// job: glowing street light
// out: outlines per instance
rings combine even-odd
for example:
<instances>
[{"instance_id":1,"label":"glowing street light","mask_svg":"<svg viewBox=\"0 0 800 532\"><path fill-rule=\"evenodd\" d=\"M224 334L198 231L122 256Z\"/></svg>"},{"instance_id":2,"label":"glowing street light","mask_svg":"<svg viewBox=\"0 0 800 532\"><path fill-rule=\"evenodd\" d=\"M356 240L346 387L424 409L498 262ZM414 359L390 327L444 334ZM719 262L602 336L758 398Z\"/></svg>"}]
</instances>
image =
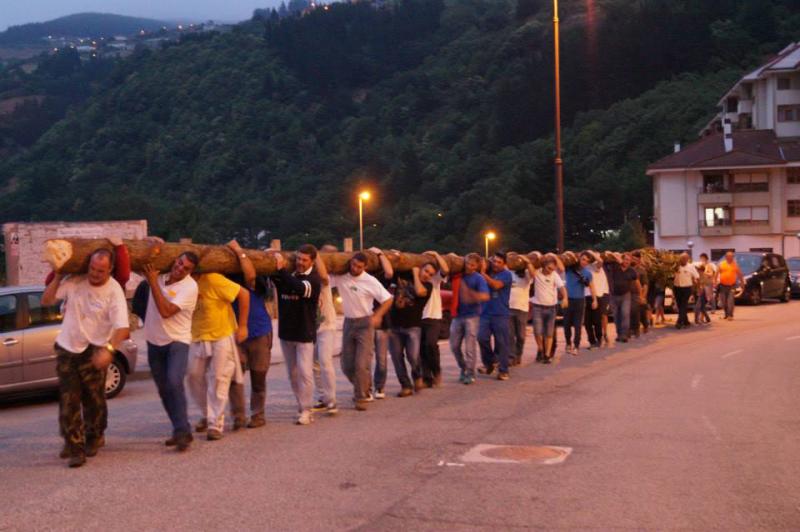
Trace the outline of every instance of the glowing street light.
<instances>
[{"instance_id":1,"label":"glowing street light","mask_svg":"<svg viewBox=\"0 0 800 532\"><path fill-rule=\"evenodd\" d=\"M359 227L360 245L360 249L363 250L364 248L364 243L363 220L363 203L369 200L371 196L370 192L366 191L362 191L358 196L359 202Z\"/></svg>"},{"instance_id":2,"label":"glowing street light","mask_svg":"<svg viewBox=\"0 0 800 532\"><path fill-rule=\"evenodd\" d=\"M489 255L489 242L495 240L497 236L495 232L491 231L490 231L485 234L485 255L488 259Z\"/></svg>"}]
</instances>

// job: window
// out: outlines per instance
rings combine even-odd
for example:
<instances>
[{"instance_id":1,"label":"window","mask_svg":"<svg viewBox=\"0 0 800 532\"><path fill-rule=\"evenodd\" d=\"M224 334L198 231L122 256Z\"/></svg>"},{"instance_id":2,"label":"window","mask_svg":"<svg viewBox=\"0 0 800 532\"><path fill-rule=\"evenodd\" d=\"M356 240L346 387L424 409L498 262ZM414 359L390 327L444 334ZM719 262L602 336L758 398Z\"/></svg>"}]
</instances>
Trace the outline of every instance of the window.
<instances>
[{"instance_id":1,"label":"window","mask_svg":"<svg viewBox=\"0 0 800 532\"><path fill-rule=\"evenodd\" d=\"M772 252L772 248L750 248L750 252L763 253L770 253ZM765 257L764 261L768 260Z\"/></svg>"},{"instance_id":2,"label":"window","mask_svg":"<svg viewBox=\"0 0 800 532\"><path fill-rule=\"evenodd\" d=\"M769 207L735 207L734 212L734 219L736 224L765 225L769 223Z\"/></svg>"},{"instance_id":3,"label":"window","mask_svg":"<svg viewBox=\"0 0 800 532\"><path fill-rule=\"evenodd\" d=\"M800 217L800 200L787 200L787 215L790 217Z\"/></svg>"},{"instance_id":4,"label":"window","mask_svg":"<svg viewBox=\"0 0 800 532\"><path fill-rule=\"evenodd\" d=\"M17 328L16 318L17 316L17 301L15 295L7 295L5 296L0 296L0 333L12 331Z\"/></svg>"},{"instance_id":5,"label":"window","mask_svg":"<svg viewBox=\"0 0 800 532\"><path fill-rule=\"evenodd\" d=\"M791 78L785 77L781 77L777 79L777 90L790 90L791 88Z\"/></svg>"},{"instance_id":6,"label":"window","mask_svg":"<svg viewBox=\"0 0 800 532\"><path fill-rule=\"evenodd\" d=\"M767 174L742 174L738 173L733 175L733 192L765 192L769 191L769 182Z\"/></svg>"},{"instance_id":7,"label":"window","mask_svg":"<svg viewBox=\"0 0 800 532\"><path fill-rule=\"evenodd\" d=\"M795 122L800 121L800 105L778 105L778 122Z\"/></svg>"},{"instance_id":8,"label":"window","mask_svg":"<svg viewBox=\"0 0 800 532\"><path fill-rule=\"evenodd\" d=\"M708 193L715 193L728 192L728 189L725 183L725 176L722 174L703 174L703 192Z\"/></svg>"},{"instance_id":9,"label":"window","mask_svg":"<svg viewBox=\"0 0 800 532\"><path fill-rule=\"evenodd\" d=\"M800 184L800 168L787 168L787 184Z\"/></svg>"},{"instance_id":10,"label":"window","mask_svg":"<svg viewBox=\"0 0 800 532\"><path fill-rule=\"evenodd\" d=\"M712 227L727 226L731 224L731 211L729 206L712 206L710 207L704 207L703 221L704 227Z\"/></svg>"},{"instance_id":11,"label":"window","mask_svg":"<svg viewBox=\"0 0 800 532\"><path fill-rule=\"evenodd\" d=\"M44 325L61 323L62 317L60 305L55 305L44 308L41 304L41 293L36 293L32 294L28 294L27 297L30 321L29 322L29 327L34 327Z\"/></svg>"},{"instance_id":12,"label":"window","mask_svg":"<svg viewBox=\"0 0 800 532\"><path fill-rule=\"evenodd\" d=\"M716 262L722 259L728 251L735 251L728 248L723 248L725 249L712 249L710 250L711 256L711 260Z\"/></svg>"}]
</instances>

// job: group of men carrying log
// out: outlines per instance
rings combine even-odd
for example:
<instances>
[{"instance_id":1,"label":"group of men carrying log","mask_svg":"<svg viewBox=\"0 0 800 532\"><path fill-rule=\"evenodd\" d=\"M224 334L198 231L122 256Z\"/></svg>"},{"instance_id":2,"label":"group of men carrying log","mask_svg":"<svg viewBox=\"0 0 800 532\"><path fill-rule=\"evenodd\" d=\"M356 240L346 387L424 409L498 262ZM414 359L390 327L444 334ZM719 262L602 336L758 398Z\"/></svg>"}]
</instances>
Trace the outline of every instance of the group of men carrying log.
<instances>
[{"instance_id":1,"label":"group of men carrying log","mask_svg":"<svg viewBox=\"0 0 800 532\"><path fill-rule=\"evenodd\" d=\"M373 400L385 398L388 350L401 388L398 397L407 397L442 384L438 339L443 320L441 285L448 279L452 286L450 346L460 370L460 383L475 384L477 372L508 381L511 367L520 363L531 309L539 362L551 363L555 352L555 321L558 304L563 308L567 352L577 356L584 324L591 348L610 345L607 332L609 303L614 309L616 318L617 341L627 342L631 323L649 325L638 308L632 312L631 300L646 306L646 283L636 254L605 261L600 254L585 250L580 257L496 252L489 260L473 253L462 258L433 252L411 257L374 248L347 256L326 245L321 252L308 243L288 257L277 251L256 252L242 249L235 240L228 243L223 254L200 246L179 249L158 239L122 242L114 238L87 252L88 262L72 249L50 248L54 272L42 297L43 305L64 301L64 322L56 341L60 390L59 426L65 443L61 453L71 467L80 467L104 445L107 411L103 393L105 370L118 346L129 334L127 307L123 288L132 264L147 280L135 297L134 311L143 319L150 370L173 429L165 444L183 452L190 447L194 432L204 432L211 442L224 437L226 404L231 403L233 431L265 425L266 381L274 338L266 301L274 289L277 300L278 338L297 405L297 425L311 424L314 412L337 413L334 334L338 323L332 288L338 290L344 316L341 350L341 370L353 385L355 410L365 411ZM203 416L192 428L189 420L184 381ZM251 383L250 416L246 415L244 375L249 370ZM206 261L229 275L209 271Z\"/></svg>"}]
</instances>

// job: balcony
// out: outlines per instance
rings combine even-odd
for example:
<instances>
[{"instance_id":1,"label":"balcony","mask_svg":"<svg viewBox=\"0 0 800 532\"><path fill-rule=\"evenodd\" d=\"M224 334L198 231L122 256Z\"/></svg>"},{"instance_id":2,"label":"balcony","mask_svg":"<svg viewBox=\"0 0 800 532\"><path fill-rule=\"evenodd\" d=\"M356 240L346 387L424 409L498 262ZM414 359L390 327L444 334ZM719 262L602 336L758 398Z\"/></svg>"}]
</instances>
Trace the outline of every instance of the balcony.
<instances>
[{"instance_id":1,"label":"balcony","mask_svg":"<svg viewBox=\"0 0 800 532\"><path fill-rule=\"evenodd\" d=\"M729 236L733 234L733 228L729 219L708 219L706 220L701 220L699 227L699 232L700 236Z\"/></svg>"},{"instance_id":2,"label":"balcony","mask_svg":"<svg viewBox=\"0 0 800 532\"><path fill-rule=\"evenodd\" d=\"M739 100L738 104L738 108L737 110L739 114L751 114L753 111L754 100L750 99L742 99L744 100Z\"/></svg>"},{"instance_id":3,"label":"balcony","mask_svg":"<svg viewBox=\"0 0 800 532\"><path fill-rule=\"evenodd\" d=\"M702 192L698 194L698 205L717 205L726 204L728 205L733 203L733 194L728 191L714 191L710 192Z\"/></svg>"},{"instance_id":4,"label":"balcony","mask_svg":"<svg viewBox=\"0 0 800 532\"><path fill-rule=\"evenodd\" d=\"M752 221L738 221L734 223L732 235L763 235L772 233L772 229L769 220L754 220Z\"/></svg>"}]
</instances>

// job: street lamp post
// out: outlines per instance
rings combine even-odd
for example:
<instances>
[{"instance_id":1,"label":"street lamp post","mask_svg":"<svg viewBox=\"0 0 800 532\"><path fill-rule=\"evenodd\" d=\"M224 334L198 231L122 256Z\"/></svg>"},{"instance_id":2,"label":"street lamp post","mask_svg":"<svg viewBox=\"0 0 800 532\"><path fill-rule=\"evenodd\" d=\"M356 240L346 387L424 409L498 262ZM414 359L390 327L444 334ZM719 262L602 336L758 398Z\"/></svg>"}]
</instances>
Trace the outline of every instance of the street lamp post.
<instances>
[{"instance_id":1,"label":"street lamp post","mask_svg":"<svg viewBox=\"0 0 800 532\"><path fill-rule=\"evenodd\" d=\"M559 33L558 0L553 0L554 53L555 124L555 192L556 214L556 247L558 252L563 252L565 247L564 240L564 220L563 175L563 163L561 149L561 107L560 84L560 58Z\"/></svg>"},{"instance_id":2,"label":"street lamp post","mask_svg":"<svg viewBox=\"0 0 800 532\"><path fill-rule=\"evenodd\" d=\"M485 234L485 255L487 259L489 256L489 243L491 240L495 240L496 236L496 234L492 231L490 231Z\"/></svg>"},{"instance_id":3,"label":"street lamp post","mask_svg":"<svg viewBox=\"0 0 800 532\"><path fill-rule=\"evenodd\" d=\"M363 191L358 195L359 203L359 228L360 246L360 250L364 251L364 242L363 219L363 202L370 199L370 193L367 191Z\"/></svg>"}]
</instances>

